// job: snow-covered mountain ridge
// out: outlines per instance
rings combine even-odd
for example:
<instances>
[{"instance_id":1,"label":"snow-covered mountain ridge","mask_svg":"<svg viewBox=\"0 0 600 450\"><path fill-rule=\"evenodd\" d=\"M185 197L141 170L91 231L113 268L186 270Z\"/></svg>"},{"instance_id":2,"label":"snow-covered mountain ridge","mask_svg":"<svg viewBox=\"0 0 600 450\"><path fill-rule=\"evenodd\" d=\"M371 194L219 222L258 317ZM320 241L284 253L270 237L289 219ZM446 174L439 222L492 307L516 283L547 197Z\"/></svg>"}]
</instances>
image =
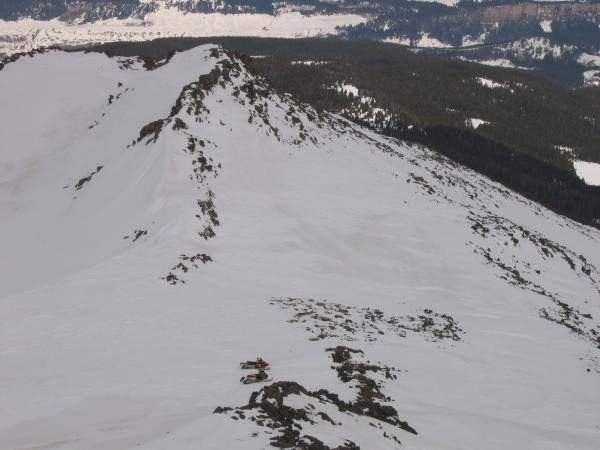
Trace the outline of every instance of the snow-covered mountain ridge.
<instances>
[{"instance_id":1,"label":"snow-covered mountain ridge","mask_svg":"<svg viewBox=\"0 0 600 450\"><path fill-rule=\"evenodd\" d=\"M8 63L0 72L1 173L0 206L2 260L0 350L4 361L0 389L6 407L0 415L0 448L268 448L270 443L311 448L410 448L594 448L600 436L598 425L600 233L559 216L422 147L386 138L334 116L319 113L271 89L235 56L213 46L203 46L171 57L146 71L142 60L50 51ZM261 390L239 384L238 361L260 354L271 362L274 383Z\"/></svg>"}]
</instances>

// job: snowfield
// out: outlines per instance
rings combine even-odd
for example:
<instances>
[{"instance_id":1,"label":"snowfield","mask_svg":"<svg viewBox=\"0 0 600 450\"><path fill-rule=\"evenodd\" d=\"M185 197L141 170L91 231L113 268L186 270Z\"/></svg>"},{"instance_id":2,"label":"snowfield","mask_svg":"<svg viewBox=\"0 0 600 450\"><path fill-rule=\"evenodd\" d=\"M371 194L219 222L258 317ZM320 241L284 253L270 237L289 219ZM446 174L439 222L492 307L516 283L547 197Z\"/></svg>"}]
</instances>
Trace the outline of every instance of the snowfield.
<instances>
[{"instance_id":1,"label":"snowfield","mask_svg":"<svg viewBox=\"0 0 600 450\"><path fill-rule=\"evenodd\" d=\"M600 66L600 55L590 54L586 53L582 53L578 58L578 62L582 65L586 67L596 67Z\"/></svg>"},{"instance_id":2,"label":"snowfield","mask_svg":"<svg viewBox=\"0 0 600 450\"><path fill-rule=\"evenodd\" d=\"M567 220L420 146L392 140L297 103L252 76L235 57L213 46L202 46L174 56L150 71L140 61L91 53L48 52L18 59L0 70L0 249L0 352L3 370L0 379L0 449L259 449L283 442L303 449L318 441L326 448L404 449L597 449L600 438L598 415L600 408L600 231ZM272 364L269 385L241 385L238 363L261 355Z\"/></svg>"},{"instance_id":3,"label":"snowfield","mask_svg":"<svg viewBox=\"0 0 600 450\"><path fill-rule=\"evenodd\" d=\"M596 163L577 160L574 160L573 163L575 169L578 176L584 180L586 184L600 186L600 164Z\"/></svg>"}]
</instances>

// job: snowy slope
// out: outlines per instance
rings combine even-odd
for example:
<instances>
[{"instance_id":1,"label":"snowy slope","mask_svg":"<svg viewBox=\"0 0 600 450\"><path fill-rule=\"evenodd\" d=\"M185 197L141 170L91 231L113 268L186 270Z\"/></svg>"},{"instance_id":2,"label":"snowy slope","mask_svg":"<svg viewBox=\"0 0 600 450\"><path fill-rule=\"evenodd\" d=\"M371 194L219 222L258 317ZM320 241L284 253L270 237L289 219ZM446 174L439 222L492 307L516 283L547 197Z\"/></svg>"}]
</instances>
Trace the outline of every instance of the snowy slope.
<instances>
[{"instance_id":1,"label":"snowy slope","mask_svg":"<svg viewBox=\"0 0 600 450\"><path fill-rule=\"evenodd\" d=\"M0 448L118 449L267 449L271 438L294 443L319 440L329 448L352 443L364 449L419 449L595 449L599 441L600 367L598 344L600 309L600 233L558 216L423 148L384 138L281 96L246 71L238 60L208 45L178 54L155 70L144 70L140 62L96 54L50 52L22 58L0 70L0 249L0 352L2 359L0 427ZM260 387L240 385L238 362L261 354L272 363L273 386L250 398Z\"/></svg>"}]
</instances>

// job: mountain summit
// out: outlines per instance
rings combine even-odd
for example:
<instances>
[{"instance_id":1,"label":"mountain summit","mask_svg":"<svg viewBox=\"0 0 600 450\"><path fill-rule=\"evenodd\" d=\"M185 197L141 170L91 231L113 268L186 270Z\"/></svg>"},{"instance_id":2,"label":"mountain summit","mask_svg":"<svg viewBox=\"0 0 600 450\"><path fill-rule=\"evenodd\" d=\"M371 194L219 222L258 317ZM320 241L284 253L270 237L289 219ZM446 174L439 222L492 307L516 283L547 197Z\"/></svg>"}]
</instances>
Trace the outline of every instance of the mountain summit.
<instances>
[{"instance_id":1,"label":"mountain summit","mask_svg":"<svg viewBox=\"0 0 600 450\"><path fill-rule=\"evenodd\" d=\"M381 136L334 115L319 112L270 87L235 54L207 44L156 62L94 53L50 51L16 59L0 70L0 249L0 352L2 356L0 448L251 449L263 448L362 449L499 449L596 448L600 437L597 412L600 408L600 231L566 219L421 146ZM272 383L241 385L239 363L260 355L270 362Z\"/></svg>"}]
</instances>

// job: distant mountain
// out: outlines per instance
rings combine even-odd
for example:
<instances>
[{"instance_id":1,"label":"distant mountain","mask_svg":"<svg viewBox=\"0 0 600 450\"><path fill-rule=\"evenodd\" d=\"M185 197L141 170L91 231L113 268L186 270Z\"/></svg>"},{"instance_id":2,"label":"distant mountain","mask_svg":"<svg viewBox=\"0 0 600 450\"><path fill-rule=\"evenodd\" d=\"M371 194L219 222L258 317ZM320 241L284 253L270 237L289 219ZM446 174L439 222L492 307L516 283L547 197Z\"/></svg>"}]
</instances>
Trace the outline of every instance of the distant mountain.
<instances>
[{"instance_id":1,"label":"distant mountain","mask_svg":"<svg viewBox=\"0 0 600 450\"><path fill-rule=\"evenodd\" d=\"M6 55L42 46L61 45L77 45L101 42L155 39L159 37L229 35L287 37L318 36L336 34L351 40L379 40L488 64L534 70L567 86L596 85L600 83L600 65L596 60L583 64L581 59L583 55L600 56L600 2L559 2L469 1L440 3L402 0L382 0L374 3L357 0L342 0L334 2L323 0L268 1L264 0L104 0L64 1L8 0L0 4L0 18L8 22L0 23L0 52Z\"/></svg>"},{"instance_id":2,"label":"distant mountain","mask_svg":"<svg viewBox=\"0 0 600 450\"><path fill-rule=\"evenodd\" d=\"M121 2L93 0L89 1L43 2L11 2L0 6L0 34L0 54L9 55L42 47L61 46L74 46L117 41L141 41L163 37L234 35L289 37L321 36L339 33L340 27L356 25L365 21L366 16L359 14L364 8L343 8L324 2L322 6L312 5L248 1L242 0L225 2L203 1L149 0L140 1L128 0Z\"/></svg>"}]
</instances>

